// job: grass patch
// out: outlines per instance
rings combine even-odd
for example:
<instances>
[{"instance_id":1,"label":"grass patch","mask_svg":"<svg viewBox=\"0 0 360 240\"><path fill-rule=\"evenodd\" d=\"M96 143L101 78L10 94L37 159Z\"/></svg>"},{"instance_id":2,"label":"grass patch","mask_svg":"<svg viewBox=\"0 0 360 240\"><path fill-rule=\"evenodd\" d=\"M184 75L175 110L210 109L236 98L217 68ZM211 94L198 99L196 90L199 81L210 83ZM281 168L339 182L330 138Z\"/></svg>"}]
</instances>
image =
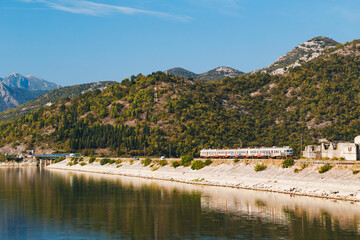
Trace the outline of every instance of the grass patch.
<instances>
[{"instance_id":1,"label":"grass patch","mask_svg":"<svg viewBox=\"0 0 360 240\"><path fill-rule=\"evenodd\" d=\"M158 164L162 167L167 165L169 163L165 160L160 160Z\"/></svg>"},{"instance_id":2,"label":"grass patch","mask_svg":"<svg viewBox=\"0 0 360 240\"><path fill-rule=\"evenodd\" d=\"M265 164L257 164L254 168L255 171L257 172L265 170L267 167Z\"/></svg>"},{"instance_id":3,"label":"grass patch","mask_svg":"<svg viewBox=\"0 0 360 240\"><path fill-rule=\"evenodd\" d=\"M239 162L241 160L237 159L234 159L233 161L235 164Z\"/></svg>"},{"instance_id":4,"label":"grass patch","mask_svg":"<svg viewBox=\"0 0 360 240\"><path fill-rule=\"evenodd\" d=\"M317 171L321 174L324 173L330 170L333 166L329 163L326 164L320 167L321 168Z\"/></svg>"},{"instance_id":5,"label":"grass patch","mask_svg":"<svg viewBox=\"0 0 360 240\"><path fill-rule=\"evenodd\" d=\"M206 167L207 166L208 166L212 164L214 162L212 160L208 159L207 160L206 159L204 163Z\"/></svg>"},{"instance_id":6,"label":"grass patch","mask_svg":"<svg viewBox=\"0 0 360 240\"><path fill-rule=\"evenodd\" d=\"M83 166L88 165L84 162L81 162L80 165Z\"/></svg>"},{"instance_id":7,"label":"grass patch","mask_svg":"<svg viewBox=\"0 0 360 240\"><path fill-rule=\"evenodd\" d=\"M193 159L193 156L190 155L186 155L181 157L180 165L184 166L185 167L190 166L192 161L193 161L194 157Z\"/></svg>"},{"instance_id":8,"label":"grass patch","mask_svg":"<svg viewBox=\"0 0 360 240\"><path fill-rule=\"evenodd\" d=\"M104 165L109 163L110 161L110 159L106 158L100 160L100 165Z\"/></svg>"},{"instance_id":9,"label":"grass patch","mask_svg":"<svg viewBox=\"0 0 360 240\"><path fill-rule=\"evenodd\" d=\"M93 163L96 159L95 157L91 157L89 160L89 164Z\"/></svg>"},{"instance_id":10,"label":"grass patch","mask_svg":"<svg viewBox=\"0 0 360 240\"><path fill-rule=\"evenodd\" d=\"M175 168L179 167L180 165L179 161L175 161L173 162L172 162L171 166Z\"/></svg>"},{"instance_id":11,"label":"grass patch","mask_svg":"<svg viewBox=\"0 0 360 240\"><path fill-rule=\"evenodd\" d=\"M153 166L152 168L151 166L151 171L155 171L159 169L161 167L157 166Z\"/></svg>"},{"instance_id":12,"label":"grass patch","mask_svg":"<svg viewBox=\"0 0 360 240\"><path fill-rule=\"evenodd\" d=\"M141 161L141 163L142 163L144 167L150 165L152 163L152 159L150 158L146 158L146 159Z\"/></svg>"},{"instance_id":13,"label":"grass patch","mask_svg":"<svg viewBox=\"0 0 360 240\"><path fill-rule=\"evenodd\" d=\"M62 161L65 160L65 157L59 157L59 158L54 160L53 163L55 163L53 164L58 163Z\"/></svg>"},{"instance_id":14,"label":"grass patch","mask_svg":"<svg viewBox=\"0 0 360 240\"><path fill-rule=\"evenodd\" d=\"M192 180L194 182L201 182L205 180L204 178L200 178Z\"/></svg>"}]
</instances>

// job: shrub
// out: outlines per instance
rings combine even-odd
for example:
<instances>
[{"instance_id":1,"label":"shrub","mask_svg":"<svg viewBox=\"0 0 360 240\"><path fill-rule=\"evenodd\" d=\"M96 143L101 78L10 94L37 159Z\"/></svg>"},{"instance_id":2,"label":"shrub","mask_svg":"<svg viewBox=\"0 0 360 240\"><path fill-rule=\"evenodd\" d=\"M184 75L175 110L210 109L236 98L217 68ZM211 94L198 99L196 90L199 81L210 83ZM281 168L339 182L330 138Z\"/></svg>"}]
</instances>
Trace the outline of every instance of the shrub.
<instances>
[{"instance_id":1,"label":"shrub","mask_svg":"<svg viewBox=\"0 0 360 240\"><path fill-rule=\"evenodd\" d=\"M150 165L152 161L152 159L150 158L146 158L146 159L141 161L141 163L145 166L143 167Z\"/></svg>"},{"instance_id":2,"label":"shrub","mask_svg":"<svg viewBox=\"0 0 360 240\"><path fill-rule=\"evenodd\" d=\"M287 168L293 166L295 163L294 159L291 157L289 157L282 161L282 168Z\"/></svg>"},{"instance_id":3,"label":"shrub","mask_svg":"<svg viewBox=\"0 0 360 240\"><path fill-rule=\"evenodd\" d=\"M168 164L169 163L165 160L160 160L159 163L160 166L162 167Z\"/></svg>"},{"instance_id":4,"label":"shrub","mask_svg":"<svg viewBox=\"0 0 360 240\"><path fill-rule=\"evenodd\" d=\"M319 172L321 174L326 172L330 170L332 167L333 166L329 164L331 163L328 163L324 165L319 169L318 173Z\"/></svg>"},{"instance_id":5,"label":"shrub","mask_svg":"<svg viewBox=\"0 0 360 240\"><path fill-rule=\"evenodd\" d=\"M262 171L266 169L268 167L266 165L262 164L257 164L254 169L255 169L256 172Z\"/></svg>"},{"instance_id":6,"label":"shrub","mask_svg":"<svg viewBox=\"0 0 360 240\"><path fill-rule=\"evenodd\" d=\"M114 160L109 160L109 164L113 164L117 161Z\"/></svg>"},{"instance_id":7,"label":"shrub","mask_svg":"<svg viewBox=\"0 0 360 240\"><path fill-rule=\"evenodd\" d=\"M122 163L122 160L116 160L116 162L114 163L118 164Z\"/></svg>"},{"instance_id":8,"label":"shrub","mask_svg":"<svg viewBox=\"0 0 360 240\"><path fill-rule=\"evenodd\" d=\"M233 162L235 163L237 163L241 160L237 159L234 159Z\"/></svg>"},{"instance_id":9,"label":"shrub","mask_svg":"<svg viewBox=\"0 0 360 240\"><path fill-rule=\"evenodd\" d=\"M66 165L70 166L73 166L73 162L70 162Z\"/></svg>"},{"instance_id":10,"label":"shrub","mask_svg":"<svg viewBox=\"0 0 360 240\"><path fill-rule=\"evenodd\" d=\"M133 165L134 161L132 158L129 162L130 165Z\"/></svg>"},{"instance_id":11,"label":"shrub","mask_svg":"<svg viewBox=\"0 0 360 240\"><path fill-rule=\"evenodd\" d=\"M192 160L193 160L193 156L189 155L185 155L187 156L182 156L181 158L180 165L181 165L185 167L186 167L190 165Z\"/></svg>"},{"instance_id":12,"label":"shrub","mask_svg":"<svg viewBox=\"0 0 360 240\"><path fill-rule=\"evenodd\" d=\"M208 166L212 164L213 163L212 160L208 159L207 160L206 159L204 163L206 167L207 166Z\"/></svg>"},{"instance_id":13,"label":"shrub","mask_svg":"<svg viewBox=\"0 0 360 240\"><path fill-rule=\"evenodd\" d=\"M54 160L53 163L55 163L53 164L58 163L62 161L65 160L65 157L59 157L59 158Z\"/></svg>"},{"instance_id":14,"label":"shrub","mask_svg":"<svg viewBox=\"0 0 360 240\"><path fill-rule=\"evenodd\" d=\"M88 165L84 162L81 162L80 165L83 166Z\"/></svg>"},{"instance_id":15,"label":"shrub","mask_svg":"<svg viewBox=\"0 0 360 240\"><path fill-rule=\"evenodd\" d=\"M300 172L300 169L296 168L294 169L294 173L296 173Z\"/></svg>"},{"instance_id":16,"label":"shrub","mask_svg":"<svg viewBox=\"0 0 360 240\"><path fill-rule=\"evenodd\" d=\"M194 170L198 170L204 167L205 167L205 163L200 160L195 160L197 161L193 161L191 165L191 169Z\"/></svg>"},{"instance_id":17,"label":"shrub","mask_svg":"<svg viewBox=\"0 0 360 240\"><path fill-rule=\"evenodd\" d=\"M85 159L82 157L77 161L81 162Z\"/></svg>"},{"instance_id":18,"label":"shrub","mask_svg":"<svg viewBox=\"0 0 360 240\"><path fill-rule=\"evenodd\" d=\"M181 164L177 161L173 161L175 162L172 162L171 166L175 168L179 167L180 165Z\"/></svg>"},{"instance_id":19,"label":"shrub","mask_svg":"<svg viewBox=\"0 0 360 240\"><path fill-rule=\"evenodd\" d=\"M159 166L153 166L151 169L151 171L155 171L159 169Z\"/></svg>"},{"instance_id":20,"label":"shrub","mask_svg":"<svg viewBox=\"0 0 360 240\"><path fill-rule=\"evenodd\" d=\"M110 159L105 158L100 161L100 165L104 165L108 163L109 163Z\"/></svg>"},{"instance_id":21,"label":"shrub","mask_svg":"<svg viewBox=\"0 0 360 240\"><path fill-rule=\"evenodd\" d=\"M96 159L95 157L91 157L89 160L89 163L93 163Z\"/></svg>"},{"instance_id":22,"label":"shrub","mask_svg":"<svg viewBox=\"0 0 360 240\"><path fill-rule=\"evenodd\" d=\"M353 174L358 174L360 171L360 170L356 170L354 169L352 170Z\"/></svg>"}]
</instances>

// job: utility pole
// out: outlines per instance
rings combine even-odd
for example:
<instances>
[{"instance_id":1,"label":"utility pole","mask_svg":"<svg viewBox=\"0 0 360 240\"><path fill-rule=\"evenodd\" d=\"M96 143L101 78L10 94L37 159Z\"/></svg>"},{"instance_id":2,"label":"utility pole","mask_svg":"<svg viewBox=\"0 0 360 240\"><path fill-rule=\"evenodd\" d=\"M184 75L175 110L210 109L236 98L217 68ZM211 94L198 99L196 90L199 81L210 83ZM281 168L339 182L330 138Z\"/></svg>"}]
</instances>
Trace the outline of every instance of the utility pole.
<instances>
[{"instance_id":1,"label":"utility pole","mask_svg":"<svg viewBox=\"0 0 360 240\"><path fill-rule=\"evenodd\" d=\"M169 158L171 158L171 144L169 144Z\"/></svg>"}]
</instances>

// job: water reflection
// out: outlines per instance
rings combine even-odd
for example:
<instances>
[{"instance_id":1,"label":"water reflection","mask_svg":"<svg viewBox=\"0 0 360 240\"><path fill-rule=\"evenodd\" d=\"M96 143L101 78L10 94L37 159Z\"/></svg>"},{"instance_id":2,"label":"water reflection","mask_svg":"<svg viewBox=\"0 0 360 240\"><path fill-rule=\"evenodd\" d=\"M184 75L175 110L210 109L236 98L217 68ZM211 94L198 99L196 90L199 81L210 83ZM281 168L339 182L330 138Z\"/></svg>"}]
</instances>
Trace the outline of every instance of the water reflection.
<instances>
[{"instance_id":1,"label":"water reflection","mask_svg":"<svg viewBox=\"0 0 360 240\"><path fill-rule=\"evenodd\" d=\"M226 188L198 186L178 183L135 178L57 171L49 171L36 168L19 168L17 169L0 169L0 238L25 239L81 239L212 239L359 239L360 215L360 204L305 197L295 197L279 194Z\"/></svg>"}]
</instances>

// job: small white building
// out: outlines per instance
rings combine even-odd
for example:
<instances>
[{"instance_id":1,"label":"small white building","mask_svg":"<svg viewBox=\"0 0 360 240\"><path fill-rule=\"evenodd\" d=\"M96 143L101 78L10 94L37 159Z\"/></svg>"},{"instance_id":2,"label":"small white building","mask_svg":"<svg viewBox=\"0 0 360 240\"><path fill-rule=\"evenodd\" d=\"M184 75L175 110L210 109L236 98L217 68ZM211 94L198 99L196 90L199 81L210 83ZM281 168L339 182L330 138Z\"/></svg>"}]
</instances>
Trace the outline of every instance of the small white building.
<instances>
[{"instance_id":1,"label":"small white building","mask_svg":"<svg viewBox=\"0 0 360 240\"><path fill-rule=\"evenodd\" d=\"M306 146L305 150L303 152L303 156L310 159L321 158L327 158L331 159L336 158L342 158L346 160L350 160L355 161L360 159L360 153L359 149L360 141L360 136L356 136L354 143L348 143L344 142L335 144L336 143L329 143L327 144L323 143L319 146L312 145Z\"/></svg>"}]
</instances>

